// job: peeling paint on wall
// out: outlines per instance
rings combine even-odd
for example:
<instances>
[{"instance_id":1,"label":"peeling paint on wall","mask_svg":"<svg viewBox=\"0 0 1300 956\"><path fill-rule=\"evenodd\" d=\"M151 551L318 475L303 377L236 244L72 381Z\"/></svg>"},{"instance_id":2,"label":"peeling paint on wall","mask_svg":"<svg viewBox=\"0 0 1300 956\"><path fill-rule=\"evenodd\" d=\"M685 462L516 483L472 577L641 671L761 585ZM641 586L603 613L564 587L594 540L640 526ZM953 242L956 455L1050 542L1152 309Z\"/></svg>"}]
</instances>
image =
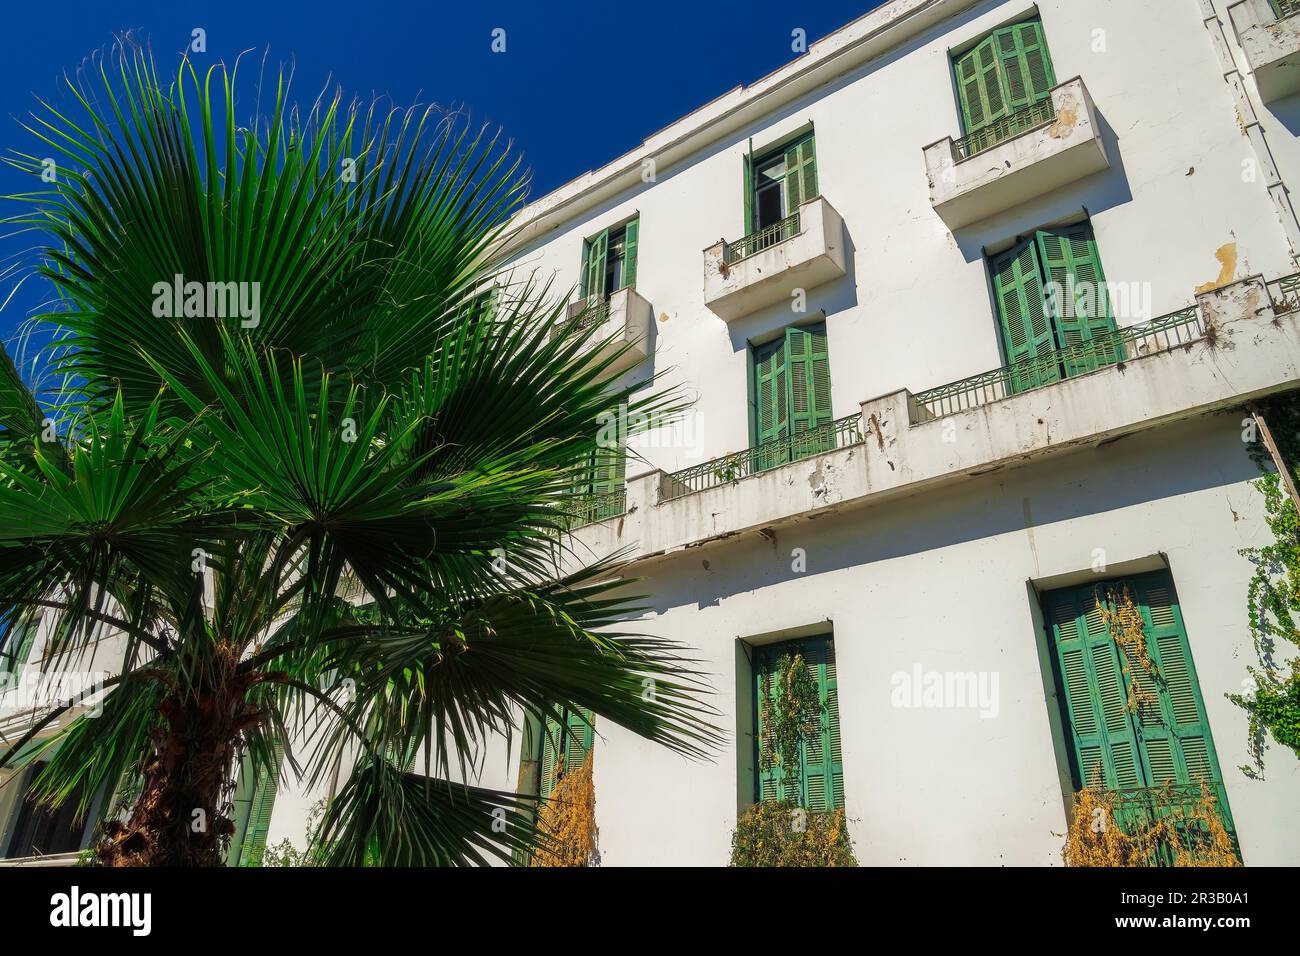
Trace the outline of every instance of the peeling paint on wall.
<instances>
[{"instance_id":1,"label":"peeling paint on wall","mask_svg":"<svg viewBox=\"0 0 1300 956\"><path fill-rule=\"evenodd\" d=\"M1215 257L1219 262L1221 266L1220 272L1217 278L1196 288L1195 292L1199 295L1220 288L1233 282L1237 264L1237 242L1231 242L1220 247L1215 253Z\"/></svg>"},{"instance_id":2,"label":"peeling paint on wall","mask_svg":"<svg viewBox=\"0 0 1300 956\"><path fill-rule=\"evenodd\" d=\"M1077 105L1072 97L1063 100L1057 111L1055 122L1050 126L1048 133L1052 138L1061 139L1069 136L1077 124L1078 114Z\"/></svg>"}]
</instances>

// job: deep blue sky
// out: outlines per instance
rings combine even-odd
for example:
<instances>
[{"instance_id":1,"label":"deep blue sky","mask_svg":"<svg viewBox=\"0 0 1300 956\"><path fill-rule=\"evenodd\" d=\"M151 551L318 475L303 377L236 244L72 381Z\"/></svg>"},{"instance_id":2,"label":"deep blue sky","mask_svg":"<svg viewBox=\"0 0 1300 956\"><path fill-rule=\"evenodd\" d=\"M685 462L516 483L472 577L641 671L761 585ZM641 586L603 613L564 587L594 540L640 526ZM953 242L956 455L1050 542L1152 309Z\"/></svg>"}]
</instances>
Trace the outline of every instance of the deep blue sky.
<instances>
[{"instance_id":1,"label":"deep blue sky","mask_svg":"<svg viewBox=\"0 0 1300 956\"><path fill-rule=\"evenodd\" d=\"M61 74L127 29L149 42L164 74L188 43L194 26L207 30L207 60L231 62L243 49L270 50L272 61L294 59L296 100L309 103L330 75L350 94L388 94L401 106L416 101L464 105L478 118L499 124L517 141L534 173L534 197L636 146L652 132L738 84L749 83L792 59L791 30L803 28L810 43L877 6L882 0L818 0L805 4L760 0L720 3L674 0L593 4L533 2L445 5L432 0L326 0L190 2L183 0L73 0L58 4L16 2L5 5L0 43L0 148L27 147L30 138L14 122L31 108L33 94L57 95ZM0 311L0 334L7 342L22 319L46 297L30 280ZM8 169L0 173L0 193L29 188L23 177ZM9 256L32 243L29 237L0 239L0 255ZM506 29L506 53L491 52L491 30ZM0 280L0 303L13 287L13 279ZM0 213L13 214L11 202Z\"/></svg>"}]
</instances>

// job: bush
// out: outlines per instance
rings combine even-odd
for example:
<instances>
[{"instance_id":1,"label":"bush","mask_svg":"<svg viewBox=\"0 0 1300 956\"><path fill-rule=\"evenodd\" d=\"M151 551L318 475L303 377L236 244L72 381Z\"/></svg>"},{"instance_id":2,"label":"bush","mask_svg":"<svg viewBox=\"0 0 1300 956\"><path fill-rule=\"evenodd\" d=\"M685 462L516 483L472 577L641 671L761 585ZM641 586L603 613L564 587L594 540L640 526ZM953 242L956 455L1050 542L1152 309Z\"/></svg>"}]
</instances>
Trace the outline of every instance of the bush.
<instances>
[{"instance_id":1,"label":"bush","mask_svg":"<svg viewBox=\"0 0 1300 956\"><path fill-rule=\"evenodd\" d=\"M843 810L820 812L807 811L789 802L766 801L751 807L740 815L732 841L731 867L828 867L857 866Z\"/></svg>"}]
</instances>

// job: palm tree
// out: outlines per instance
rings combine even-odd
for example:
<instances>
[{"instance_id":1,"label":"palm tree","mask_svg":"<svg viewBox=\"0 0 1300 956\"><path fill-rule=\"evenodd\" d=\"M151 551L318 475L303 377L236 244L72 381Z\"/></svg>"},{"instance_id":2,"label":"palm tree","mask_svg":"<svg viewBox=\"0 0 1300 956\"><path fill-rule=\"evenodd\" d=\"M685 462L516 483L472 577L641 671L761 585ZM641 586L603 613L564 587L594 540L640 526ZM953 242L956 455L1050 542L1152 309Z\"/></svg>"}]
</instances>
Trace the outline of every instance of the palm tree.
<instances>
[{"instance_id":1,"label":"palm tree","mask_svg":"<svg viewBox=\"0 0 1300 956\"><path fill-rule=\"evenodd\" d=\"M109 865L219 865L229 838L232 779L241 760L272 772L278 747L306 786L346 775L320 826L327 864L431 865L508 859L537 840L526 821L527 797L462 784L489 736L511 733L522 711L555 716L570 706L697 758L716 745L704 677L676 643L623 630L640 609L606 559L582 567L567 545L575 462L595 454L602 415L625 404L634 423L680 411L673 389L638 398L589 352L593 330L558 325L564 306L548 282L501 272L500 239L527 188L519 157L500 134L435 108L395 111L323 94L304 112L290 106L284 74L260 84L271 107L238 124L238 63L199 74L187 61L165 85L148 53L120 45L69 81L71 109L41 103L25 126L38 146L9 160L42 181L9 221L39 234L40 274L54 287L58 308L32 321L59 331L47 360L63 387L47 396L29 392L7 356L0 363L0 621L13 634L45 615L48 669L75 666L107 630L121 637L99 718L78 717L46 744L43 732L80 702L61 703L0 752L0 768L54 750L37 781L38 798L54 805L135 784L120 816L100 830L99 859Z\"/></svg>"}]
</instances>

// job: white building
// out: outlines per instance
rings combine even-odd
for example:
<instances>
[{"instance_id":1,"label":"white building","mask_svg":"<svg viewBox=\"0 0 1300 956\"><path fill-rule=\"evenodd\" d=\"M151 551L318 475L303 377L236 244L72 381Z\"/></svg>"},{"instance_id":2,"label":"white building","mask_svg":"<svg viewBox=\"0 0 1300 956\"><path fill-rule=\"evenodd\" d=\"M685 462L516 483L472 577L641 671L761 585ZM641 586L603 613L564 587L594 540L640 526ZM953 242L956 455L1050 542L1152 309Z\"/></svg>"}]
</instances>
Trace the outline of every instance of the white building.
<instances>
[{"instance_id":1,"label":"white building","mask_svg":"<svg viewBox=\"0 0 1300 956\"><path fill-rule=\"evenodd\" d=\"M713 762L691 762L598 720L593 749L603 864L725 865L738 813L778 785L756 760L755 664L794 639L819 663L826 713L819 760L810 755L800 798L814 808L844 806L860 863L1058 865L1070 801L1085 777L1113 789L1210 782L1226 802L1245 863L1257 866L1300 863L1300 776L1293 753L1274 745L1263 782L1248 779L1247 714L1224 697L1240 690L1254 656L1244 603L1252 566L1237 552L1270 540L1243 427L1245 405L1300 381L1300 324L1291 308L1300 229L1287 187L1300 181L1300 3L1295 0L891 0L752 85L735 89L653 135L639 148L537 200L522 212L509 242L513 268L576 287L573 315L632 343L624 376L684 383L697 402L685 426L644 435L626 465L593 481L593 522L574 532L577 549L599 557L623 548L655 610L638 627L689 643L712 674L727 745ZM1095 599L1127 587L1140 605L1161 681L1135 715L1125 703L1120 653L1095 614ZM504 749L485 756L481 783L502 788L536 780L532 759ZM281 794L269 825L270 841L300 837L311 795Z\"/></svg>"}]
</instances>

